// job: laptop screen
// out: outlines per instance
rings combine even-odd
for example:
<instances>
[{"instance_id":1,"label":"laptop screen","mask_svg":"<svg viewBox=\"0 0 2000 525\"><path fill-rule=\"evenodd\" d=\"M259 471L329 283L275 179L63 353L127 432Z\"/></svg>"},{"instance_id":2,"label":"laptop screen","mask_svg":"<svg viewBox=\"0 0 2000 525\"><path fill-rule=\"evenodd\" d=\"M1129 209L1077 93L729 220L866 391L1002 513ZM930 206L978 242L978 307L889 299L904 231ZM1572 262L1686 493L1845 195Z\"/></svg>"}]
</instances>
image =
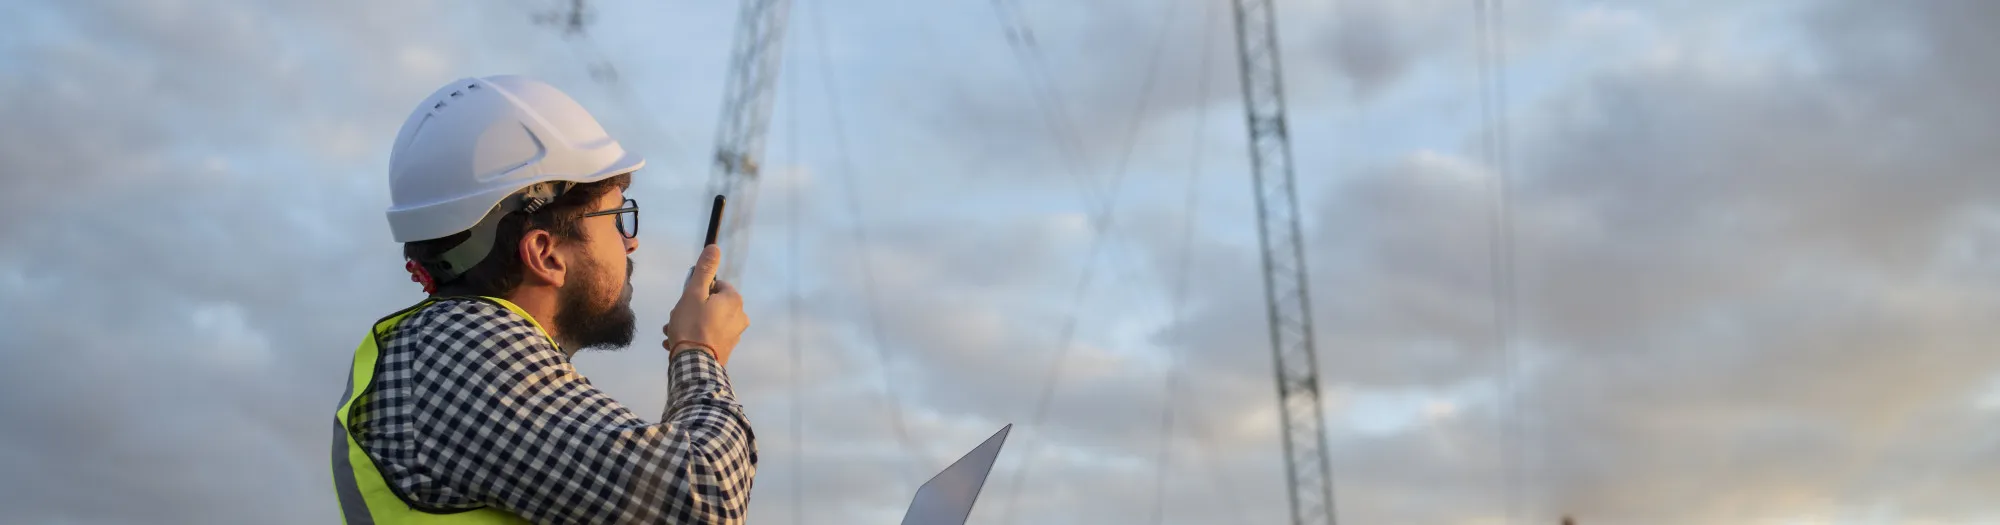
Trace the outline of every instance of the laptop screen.
<instances>
[{"instance_id":1,"label":"laptop screen","mask_svg":"<svg viewBox=\"0 0 2000 525\"><path fill-rule=\"evenodd\" d=\"M922 485L917 492L901 525L963 525L967 520L980 491L1012 426L1008 424L980 445Z\"/></svg>"}]
</instances>

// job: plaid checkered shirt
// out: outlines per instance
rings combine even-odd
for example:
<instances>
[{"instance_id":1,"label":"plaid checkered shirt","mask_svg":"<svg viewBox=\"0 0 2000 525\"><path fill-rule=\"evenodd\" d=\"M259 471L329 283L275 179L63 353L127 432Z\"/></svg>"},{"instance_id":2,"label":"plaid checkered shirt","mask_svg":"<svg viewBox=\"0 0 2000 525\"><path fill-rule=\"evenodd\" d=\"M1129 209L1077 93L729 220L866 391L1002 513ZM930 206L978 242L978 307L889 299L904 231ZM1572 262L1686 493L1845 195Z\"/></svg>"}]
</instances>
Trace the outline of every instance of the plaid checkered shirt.
<instances>
[{"instance_id":1,"label":"plaid checkered shirt","mask_svg":"<svg viewBox=\"0 0 2000 525\"><path fill-rule=\"evenodd\" d=\"M497 304L473 299L446 299L421 309L384 334L374 387L356 402L352 433L398 495L421 511L446 512L492 506L538 523L743 523L757 460L754 436L720 364L708 352L684 351L671 358L669 399L660 423L647 423L596 388L573 368L568 358L527 319Z\"/></svg>"}]
</instances>

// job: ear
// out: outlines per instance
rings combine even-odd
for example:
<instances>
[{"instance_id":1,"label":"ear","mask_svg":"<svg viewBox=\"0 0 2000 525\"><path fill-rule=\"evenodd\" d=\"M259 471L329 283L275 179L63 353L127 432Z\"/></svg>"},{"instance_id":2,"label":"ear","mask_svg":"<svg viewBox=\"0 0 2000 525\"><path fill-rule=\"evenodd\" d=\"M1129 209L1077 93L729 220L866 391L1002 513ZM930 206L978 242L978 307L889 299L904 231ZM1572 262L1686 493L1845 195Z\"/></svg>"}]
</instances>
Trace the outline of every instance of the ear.
<instances>
[{"instance_id":1,"label":"ear","mask_svg":"<svg viewBox=\"0 0 2000 525\"><path fill-rule=\"evenodd\" d=\"M522 237L518 248L525 275L524 284L560 287L564 285L567 267L567 262L556 238L545 230L531 230Z\"/></svg>"}]
</instances>

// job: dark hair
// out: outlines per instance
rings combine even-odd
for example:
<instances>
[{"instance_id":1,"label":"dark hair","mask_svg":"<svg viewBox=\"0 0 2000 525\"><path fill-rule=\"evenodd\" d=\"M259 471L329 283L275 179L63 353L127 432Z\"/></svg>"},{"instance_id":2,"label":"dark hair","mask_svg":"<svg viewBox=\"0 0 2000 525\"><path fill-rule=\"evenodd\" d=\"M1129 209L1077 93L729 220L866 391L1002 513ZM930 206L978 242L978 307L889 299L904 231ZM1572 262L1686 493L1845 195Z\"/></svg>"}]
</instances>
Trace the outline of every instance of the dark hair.
<instances>
[{"instance_id":1,"label":"dark hair","mask_svg":"<svg viewBox=\"0 0 2000 525\"><path fill-rule=\"evenodd\" d=\"M524 280L523 263L519 255L519 246L526 233L535 230L542 230L561 240L582 242L589 240L579 226L579 216L590 211L589 207L604 195L616 189L629 188L631 174L622 174L601 181L576 185L533 213L517 211L504 216L497 225L492 247L487 256L458 278L448 283L438 283L434 296L469 295L502 296L513 292ZM444 237L404 244L404 257L430 261L456 246L470 235L468 230Z\"/></svg>"}]
</instances>

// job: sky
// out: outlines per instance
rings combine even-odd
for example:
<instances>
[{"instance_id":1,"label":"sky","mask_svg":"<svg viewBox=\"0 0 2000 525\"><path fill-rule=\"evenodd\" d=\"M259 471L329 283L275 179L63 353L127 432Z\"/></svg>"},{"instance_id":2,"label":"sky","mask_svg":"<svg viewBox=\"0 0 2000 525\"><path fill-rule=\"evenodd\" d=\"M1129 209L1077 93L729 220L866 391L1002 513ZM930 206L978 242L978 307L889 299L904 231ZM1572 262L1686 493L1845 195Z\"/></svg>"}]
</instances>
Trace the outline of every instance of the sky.
<instances>
[{"instance_id":1,"label":"sky","mask_svg":"<svg viewBox=\"0 0 2000 525\"><path fill-rule=\"evenodd\" d=\"M1515 1L1504 5L1506 162L1484 156L1473 0L1277 0L1278 25L1337 513L1341 523L1737 523L2000 523L2000 261L2000 33L2000 3L1977 0ZM1284 468L1229 4L1215 0L1015 1L1040 57L1021 61L993 2L795 1L750 246L738 248L751 324L729 367L761 448L751 523L895 523L919 483L1004 424L1016 425L971 523L1278 523L1287 520ZM577 355L577 369L639 414L665 406L665 361L656 336L698 245L736 2L592 1L580 36L537 21L557 0L30 1L0 3L0 297L0 521L25 524L338 523L324 443L352 350L370 321L419 300L385 222L388 149L403 118L429 92L459 77L534 74L574 96L647 163L628 194L645 204L633 303L642 325L633 349ZM1496 282L1491 251L1503 180L1513 269ZM1515 290L1509 314L1495 311L1497 283Z\"/></svg>"}]
</instances>

